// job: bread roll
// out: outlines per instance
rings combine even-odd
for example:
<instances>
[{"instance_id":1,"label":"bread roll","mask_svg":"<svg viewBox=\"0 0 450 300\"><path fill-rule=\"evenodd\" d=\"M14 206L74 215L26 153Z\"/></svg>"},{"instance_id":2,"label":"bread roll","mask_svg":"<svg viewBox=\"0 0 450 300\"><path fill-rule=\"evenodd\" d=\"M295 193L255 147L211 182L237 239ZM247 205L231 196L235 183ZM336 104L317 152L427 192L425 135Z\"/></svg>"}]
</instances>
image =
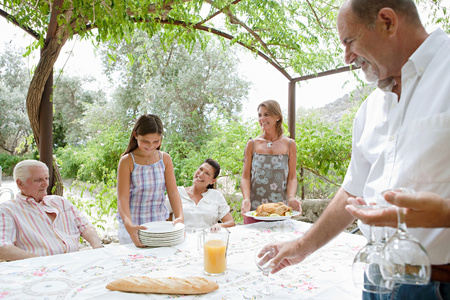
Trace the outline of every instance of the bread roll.
<instances>
[{"instance_id":1,"label":"bread roll","mask_svg":"<svg viewBox=\"0 0 450 300\"><path fill-rule=\"evenodd\" d=\"M211 292L218 289L219 287L217 283L201 277L192 277L184 278L170 277L152 278L145 276L133 276L131 277L126 277L110 282L106 287L108 290L116 291L150 293L163 294L202 294Z\"/></svg>"}]
</instances>

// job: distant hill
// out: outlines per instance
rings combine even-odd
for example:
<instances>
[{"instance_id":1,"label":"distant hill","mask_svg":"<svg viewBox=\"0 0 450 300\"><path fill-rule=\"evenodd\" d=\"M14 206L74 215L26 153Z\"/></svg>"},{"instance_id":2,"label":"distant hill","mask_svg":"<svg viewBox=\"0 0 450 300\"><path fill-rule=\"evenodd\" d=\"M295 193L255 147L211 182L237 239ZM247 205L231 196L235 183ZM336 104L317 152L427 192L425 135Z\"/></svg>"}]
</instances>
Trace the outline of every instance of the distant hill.
<instances>
[{"instance_id":1,"label":"distant hill","mask_svg":"<svg viewBox=\"0 0 450 300\"><path fill-rule=\"evenodd\" d=\"M355 90L332 102L322 107L312 110L315 112L324 120L335 123L339 122L344 114L351 111L354 107L358 107L362 104L362 99L365 99L375 87L375 85L371 84Z\"/></svg>"}]
</instances>

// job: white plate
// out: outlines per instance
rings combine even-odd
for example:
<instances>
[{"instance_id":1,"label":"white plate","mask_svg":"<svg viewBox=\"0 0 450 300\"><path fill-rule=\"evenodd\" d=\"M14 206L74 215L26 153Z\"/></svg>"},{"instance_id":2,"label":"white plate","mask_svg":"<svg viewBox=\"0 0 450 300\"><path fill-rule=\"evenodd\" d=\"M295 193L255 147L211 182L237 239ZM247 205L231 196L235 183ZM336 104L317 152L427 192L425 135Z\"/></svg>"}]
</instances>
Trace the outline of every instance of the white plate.
<instances>
[{"instance_id":1,"label":"white plate","mask_svg":"<svg viewBox=\"0 0 450 300\"><path fill-rule=\"evenodd\" d=\"M292 217L300 215L300 212L298 211L293 211L293 215L285 216L267 217L255 216L251 215L256 211L250 211L245 214L247 217L251 217L257 220L268 221L273 221L286 220L292 218Z\"/></svg>"},{"instance_id":2,"label":"white plate","mask_svg":"<svg viewBox=\"0 0 450 300\"><path fill-rule=\"evenodd\" d=\"M141 239L142 238L157 240L170 240L177 239L183 236L184 236L184 232L179 232L181 233L176 235L166 236L161 235L155 236L147 235L139 233L138 235Z\"/></svg>"},{"instance_id":3,"label":"white plate","mask_svg":"<svg viewBox=\"0 0 450 300\"><path fill-rule=\"evenodd\" d=\"M184 230L181 231L174 233L176 234L169 233L171 234L151 234L140 231L138 233L139 237L141 237L155 239L159 240L172 239L178 238L185 235Z\"/></svg>"},{"instance_id":4,"label":"white plate","mask_svg":"<svg viewBox=\"0 0 450 300\"><path fill-rule=\"evenodd\" d=\"M168 221L162 221L158 222L153 222L141 224L141 226L144 226L148 228L145 230L139 230L145 233L156 234L167 233L171 233L183 230L186 226L182 223L178 223L172 226L172 222Z\"/></svg>"},{"instance_id":5,"label":"white plate","mask_svg":"<svg viewBox=\"0 0 450 300\"><path fill-rule=\"evenodd\" d=\"M140 239L141 243L147 246L152 247L165 247L177 245L183 242L184 241L184 237L181 237L181 238L173 240L163 241L158 241L150 240Z\"/></svg>"}]
</instances>

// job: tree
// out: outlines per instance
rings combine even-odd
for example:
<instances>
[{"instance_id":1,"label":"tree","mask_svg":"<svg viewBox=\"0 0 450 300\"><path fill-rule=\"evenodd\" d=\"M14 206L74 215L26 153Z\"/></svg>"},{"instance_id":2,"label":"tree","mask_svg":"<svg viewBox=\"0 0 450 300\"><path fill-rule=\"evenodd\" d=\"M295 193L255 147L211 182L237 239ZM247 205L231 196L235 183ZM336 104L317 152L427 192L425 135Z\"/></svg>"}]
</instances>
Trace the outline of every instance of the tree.
<instances>
[{"instance_id":1,"label":"tree","mask_svg":"<svg viewBox=\"0 0 450 300\"><path fill-rule=\"evenodd\" d=\"M95 103L106 103L106 95L101 89L95 90L90 90L86 88L86 83L95 83L95 79L91 77L82 78L78 76L66 76L61 70L60 75L56 81L53 94L54 118L54 145L63 146L68 143L73 144L77 144L84 141L85 133L81 125L81 121L84 114L91 105Z\"/></svg>"},{"instance_id":2,"label":"tree","mask_svg":"<svg viewBox=\"0 0 450 300\"><path fill-rule=\"evenodd\" d=\"M249 83L240 77L237 70L237 58L229 47L210 41L207 48L202 50L199 45L194 45L190 50L175 41L165 50L160 42L160 36L156 36L150 39L144 32L136 32L129 43L109 44L108 55L103 55L104 63L111 77L120 78L117 83L118 88L114 96L116 105L120 107L118 113L122 116L126 116L126 120L134 118L139 114L149 112L160 116L165 126L165 136L174 139L178 136L198 149L211 131L210 123L226 114L231 117L241 111L242 103L248 94ZM116 59L111 62L108 58L112 56Z\"/></svg>"},{"instance_id":3,"label":"tree","mask_svg":"<svg viewBox=\"0 0 450 300\"><path fill-rule=\"evenodd\" d=\"M30 81L30 77L22 56L23 49L12 50L6 43L4 52L0 54L0 119L2 120L0 124L0 148L11 154L16 155L27 151L29 145L26 139L31 133L27 116L25 102L28 86ZM19 149L18 147L21 142L24 146Z\"/></svg>"},{"instance_id":4,"label":"tree","mask_svg":"<svg viewBox=\"0 0 450 300\"><path fill-rule=\"evenodd\" d=\"M138 2L128 1L81 1L61 0L49 1L3 0L0 4L0 14L32 35L39 41L33 47L42 49L41 57L31 81L27 96L27 110L36 145L40 145L41 132L39 120L42 98L45 91L46 101L50 98L52 84L51 79L52 69L65 42L75 34L79 34L84 39L92 36L91 30L97 28L96 41L103 42L110 40L119 41L130 36L136 28L146 31L150 37L162 32L162 44L169 46L176 36L178 43L190 46L198 42L205 47L207 40L199 31L211 32L250 49L267 60L291 81L291 70L300 75L333 69L343 65L343 61L335 28L335 19L341 0L293 0L289 1L265 0L252 1L230 0L143 0ZM446 17L446 10L434 4L431 8L432 18L447 26L450 21ZM57 193L62 193L62 186L57 186ZM55 174L55 181L59 180L57 168ZM421 3L428 3L428 0L417 0ZM433 4L441 1L435 0Z\"/></svg>"}]
</instances>

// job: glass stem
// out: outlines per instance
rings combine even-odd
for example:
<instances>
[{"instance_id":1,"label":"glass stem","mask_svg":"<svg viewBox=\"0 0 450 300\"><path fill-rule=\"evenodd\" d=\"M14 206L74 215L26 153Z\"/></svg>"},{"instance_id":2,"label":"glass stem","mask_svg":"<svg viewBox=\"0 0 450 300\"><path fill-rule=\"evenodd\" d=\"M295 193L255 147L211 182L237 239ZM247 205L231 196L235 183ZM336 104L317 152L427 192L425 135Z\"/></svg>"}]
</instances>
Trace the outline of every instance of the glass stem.
<instances>
[{"instance_id":1,"label":"glass stem","mask_svg":"<svg viewBox=\"0 0 450 300\"><path fill-rule=\"evenodd\" d=\"M265 291L266 295L268 295L272 292L270 292L269 282L270 284L269 280L270 270L269 273L267 275L266 282L266 286L265 288L266 292Z\"/></svg>"},{"instance_id":2,"label":"glass stem","mask_svg":"<svg viewBox=\"0 0 450 300\"><path fill-rule=\"evenodd\" d=\"M398 229L404 232L407 232L407 228L405 218L405 208L399 207L397 207L398 225Z\"/></svg>"},{"instance_id":3,"label":"glass stem","mask_svg":"<svg viewBox=\"0 0 450 300\"><path fill-rule=\"evenodd\" d=\"M382 244L386 244L389 238L388 232L386 227L382 227L382 235L380 243Z\"/></svg>"},{"instance_id":4,"label":"glass stem","mask_svg":"<svg viewBox=\"0 0 450 300\"><path fill-rule=\"evenodd\" d=\"M375 234L373 228L374 230L374 226L372 225L370 225L369 228L369 235L368 244L374 244L375 242Z\"/></svg>"}]
</instances>

